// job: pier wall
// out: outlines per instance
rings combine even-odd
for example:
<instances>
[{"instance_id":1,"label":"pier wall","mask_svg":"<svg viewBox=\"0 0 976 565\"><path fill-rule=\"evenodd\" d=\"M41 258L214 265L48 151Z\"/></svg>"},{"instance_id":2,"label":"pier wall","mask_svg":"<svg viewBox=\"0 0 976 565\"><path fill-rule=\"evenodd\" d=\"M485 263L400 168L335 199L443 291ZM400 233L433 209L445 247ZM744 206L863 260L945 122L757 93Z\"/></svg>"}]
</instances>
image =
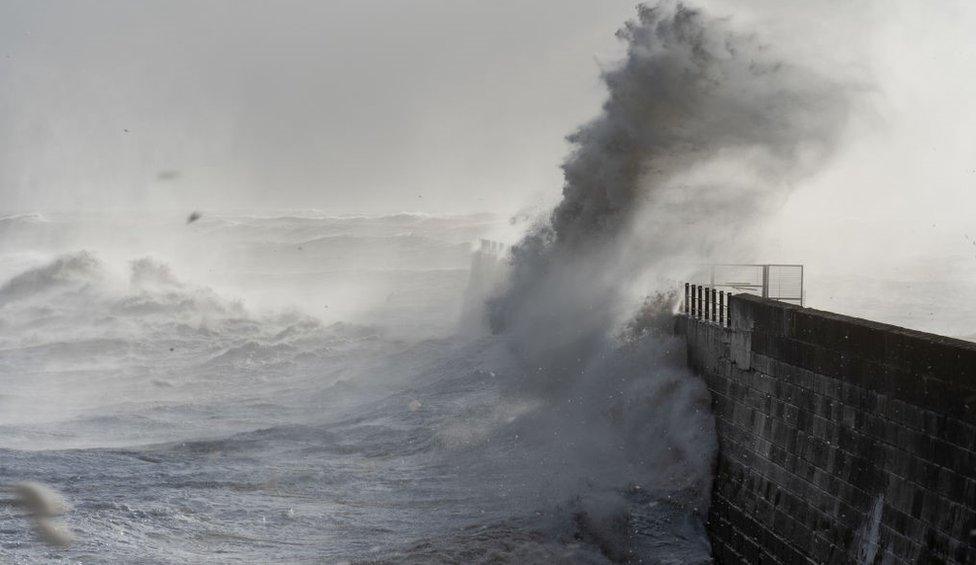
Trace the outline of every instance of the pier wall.
<instances>
[{"instance_id":1,"label":"pier wall","mask_svg":"<svg viewBox=\"0 0 976 565\"><path fill-rule=\"evenodd\" d=\"M680 316L676 327L687 339L689 364L704 378L711 392L720 447L708 524L714 555L718 563L896 563L941 562L976 563L976 344L745 295L735 295L730 304L731 328Z\"/></svg>"}]
</instances>

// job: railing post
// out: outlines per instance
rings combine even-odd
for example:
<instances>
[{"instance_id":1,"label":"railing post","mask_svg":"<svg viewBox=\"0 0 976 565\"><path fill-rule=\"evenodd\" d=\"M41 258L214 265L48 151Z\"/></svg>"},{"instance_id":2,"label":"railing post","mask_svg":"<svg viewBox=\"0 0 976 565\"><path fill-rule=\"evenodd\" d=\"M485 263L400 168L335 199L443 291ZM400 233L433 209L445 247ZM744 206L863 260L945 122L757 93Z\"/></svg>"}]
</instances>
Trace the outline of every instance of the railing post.
<instances>
[{"instance_id":1,"label":"railing post","mask_svg":"<svg viewBox=\"0 0 976 565\"><path fill-rule=\"evenodd\" d=\"M731 292L729 292L726 302L727 302L727 309L726 322L728 327L732 327L732 320L731 311L732 313L731 304L733 296Z\"/></svg>"},{"instance_id":2,"label":"railing post","mask_svg":"<svg viewBox=\"0 0 976 565\"><path fill-rule=\"evenodd\" d=\"M718 307L717 298L717 290L713 287L711 290L711 307L712 311L711 320L716 323L718 319L717 314L717 305Z\"/></svg>"},{"instance_id":3,"label":"railing post","mask_svg":"<svg viewBox=\"0 0 976 565\"><path fill-rule=\"evenodd\" d=\"M769 298L769 265L762 265L762 298Z\"/></svg>"},{"instance_id":4,"label":"railing post","mask_svg":"<svg viewBox=\"0 0 976 565\"><path fill-rule=\"evenodd\" d=\"M719 325L724 327L725 323L725 291L719 291L718 300L718 305Z\"/></svg>"},{"instance_id":5,"label":"railing post","mask_svg":"<svg viewBox=\"0 0 976 565\"><path fill-rule=\"evenodd\" d=\"M690 285L686 282L684 285L684 302L683 307L685 315L689 315L690 311L689 297L690 294L689 289Z\"/></svg>"},{"instance_id":6,"label":"railing post","mask_svg":"<svg viewBox=\"0 0 976 565\"><path fill-rule=\"evenodd\" d=\"M704 318L706 322L711 320L711 307L710 294L711 290L706 286L704 290L705 296L705 313Z\"/></svg>"},{"instance_id":7,"label":"railing post","mask_svg":"<svg viewBox=\"0 0 976 565\"><path fill-rule=\"evenodd\" d=\"M698 319L702 319L703 315L703 287L699 284L697 288L698 297L697 302L698 300Z\"/></svg>"},{"instance_id":8,"label":"railing post","mask_svg":"<svg viewBox=\"0 0 976 565\"><path fill-rule=\"evenodd\" d=\"M708 322L708 287L702 284L702 320Z\"/></svg>"},{"instance_id":9,"label":"railing post","mask_svg":"<svg viewBox=\"0 0 976 565\"><path fill-rule=\"evenodd\" d=\"M701 310L701 319L706 322L707 318L707 287L703 285L701 287L702 297L700 302Z\"/></svg>"}]
</instances>

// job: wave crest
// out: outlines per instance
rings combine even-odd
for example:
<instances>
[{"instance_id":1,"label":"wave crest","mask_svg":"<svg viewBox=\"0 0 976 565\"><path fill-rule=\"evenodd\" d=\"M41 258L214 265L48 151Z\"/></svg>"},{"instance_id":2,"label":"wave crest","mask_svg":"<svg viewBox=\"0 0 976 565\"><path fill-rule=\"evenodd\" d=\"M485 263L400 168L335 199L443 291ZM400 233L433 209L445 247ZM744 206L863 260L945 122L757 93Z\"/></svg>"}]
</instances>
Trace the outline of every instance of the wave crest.
<instances>
[{"instance_id":1,"label":"wave crest","mask_svg":"<svg viewBox=\"0 0 976 565\"><path fill-rule=\"evenodd\" d=\"M41 267L34 268L12 278L0 288L0 306L57 289L70 289L79 290L85 286L97 283L105 278L104 264L92 253L85 250L80 252L61 256L50 263Z\"/></svg>"}]
</instances>

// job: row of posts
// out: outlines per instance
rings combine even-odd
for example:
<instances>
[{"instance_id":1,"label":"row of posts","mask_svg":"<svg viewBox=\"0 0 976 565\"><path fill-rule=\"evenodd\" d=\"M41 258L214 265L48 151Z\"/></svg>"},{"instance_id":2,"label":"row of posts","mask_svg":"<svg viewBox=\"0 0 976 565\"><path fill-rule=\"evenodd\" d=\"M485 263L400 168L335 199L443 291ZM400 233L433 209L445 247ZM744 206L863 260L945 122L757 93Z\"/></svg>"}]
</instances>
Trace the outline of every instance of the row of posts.
<instances>
[{"instance_id":1,"label":"row of posts","mask_svg":"<svg viewBox=\"0 0 976 565\"><path fill-rule=\"evenodd\" d=\"M684 314L703 321L716 323L724 327L731 326L731 311L727 303L733 294L729 293L700 285L693 285L685 282Z\"/></svg>"}]
</instances>

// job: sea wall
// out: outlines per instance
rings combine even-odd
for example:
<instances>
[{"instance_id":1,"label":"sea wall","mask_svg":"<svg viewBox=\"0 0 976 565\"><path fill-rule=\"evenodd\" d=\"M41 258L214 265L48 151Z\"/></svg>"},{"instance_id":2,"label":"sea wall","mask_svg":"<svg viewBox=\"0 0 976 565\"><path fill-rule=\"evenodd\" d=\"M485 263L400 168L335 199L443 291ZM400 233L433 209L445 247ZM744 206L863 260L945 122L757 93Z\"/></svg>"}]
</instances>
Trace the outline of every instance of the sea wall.
<instances>
[{"instance_id":1,"label":"sea wall","mask_svg":"<svg viewBox=\"0 0 976 565\"><path fill-rule=\"evenodd\" d=\"M941 562L976 563L976 344L740 294L730 303L731 328L680 316L676 328L686 337L689 363L705 380L711 392L720 446L708 526L717 563L896 563Z\"/></svg>"}]
</instances>

